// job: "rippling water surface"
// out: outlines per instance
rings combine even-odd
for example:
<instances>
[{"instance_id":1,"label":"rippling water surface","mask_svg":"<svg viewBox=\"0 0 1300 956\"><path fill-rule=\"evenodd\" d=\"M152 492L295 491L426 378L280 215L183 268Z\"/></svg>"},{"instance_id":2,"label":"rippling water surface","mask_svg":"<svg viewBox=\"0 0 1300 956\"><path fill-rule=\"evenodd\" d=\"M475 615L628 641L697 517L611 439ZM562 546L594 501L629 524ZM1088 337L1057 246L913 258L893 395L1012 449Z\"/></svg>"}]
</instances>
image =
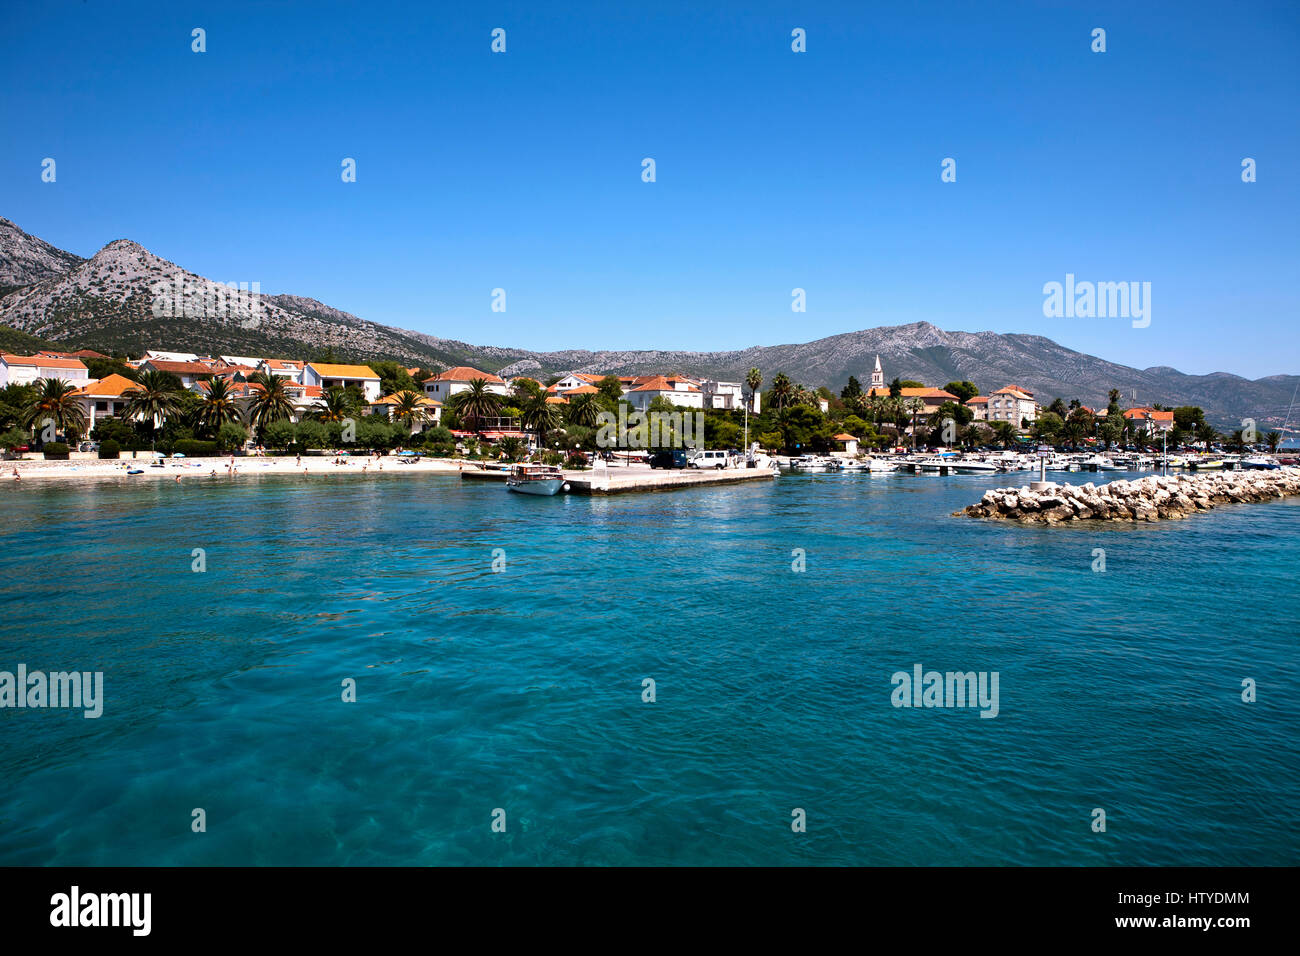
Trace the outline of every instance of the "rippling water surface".
<instances>
[{"instance_id":1,"label":"rippling water surface","mask_svg":"<svg viewBox=\"0 0 1300 956\"><path fill-rule=\"evenodd\" d=\"M0 669L103 670L106 702L99 720L59 710L0 710L0 864L1295 864L1300 841L1300 719L1295 614L1300 591L1300 500L1237 506L1154 526L1018 527L949 517L1006 477L785 476L773 483L633 496L530 498L441 476L8 485L0 505ZM999 672L1000 711L893 708L891 675L919 663L927 669ZM1242 679L1258 681L1258 702L1241 702ZM207 833L190 832L193 808L206 809ZM791 832L791 809L807 811L807 833ZM1090 831L1094 807L1107 810L1107 833ZM358 702L341 702L341 681L356 679ZM206 549L206 572L192 572L192 549ZM494 808L506 810L506 833L490 830ZM657 702L641 702L645 677L656 681ZM493 550L504 549L505 572L492 573ZM806 571L792 571L793 550L803 548ZM1106 572L1093 572L1096 548L1105 549Z\"/></svg>"}]
</instances>

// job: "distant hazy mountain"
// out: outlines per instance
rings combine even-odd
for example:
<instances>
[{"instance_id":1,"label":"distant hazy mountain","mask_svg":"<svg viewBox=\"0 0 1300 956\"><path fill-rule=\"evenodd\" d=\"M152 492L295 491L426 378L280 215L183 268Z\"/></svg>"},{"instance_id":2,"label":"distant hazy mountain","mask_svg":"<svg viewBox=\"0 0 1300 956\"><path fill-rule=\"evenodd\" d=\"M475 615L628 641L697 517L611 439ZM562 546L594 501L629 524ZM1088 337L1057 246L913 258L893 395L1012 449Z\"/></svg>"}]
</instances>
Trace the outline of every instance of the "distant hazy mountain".
<instances>
[{"instance_id":1,"label":"distant hazy mountain","mask_svg":"<svg viewBox=\"0 0 1300 956\"><path fill-rule=\"evenodd\" d=\"M866 386L877 353L889 377L909 378L940 386L952 380L971 380L985 392L1013 383L1033 391L1044 405L1057 396L1100 407L1110 388L1120 388L1126 402L1200 405L1218 425L1240 427L1241 418L1254 418L1261 428L1282 424L1300 376L1278 375L1252 381L1226 372L1193 377L1167 367L1135 369L1071 350L1038 335L946 331L924 322L850 332L810 342L721 352L654 351L583 351L539 352L471 344L377 324L303 296L238 293L156 256L130 240L112 241L88 260L56 248L0 218L0 322L24 333L75 347L139 353L148 348L227 354L319 358L329 350L340 360L392 359L426 366L470 365L491 371L540 377L571 371L635 374L666 372L738 380L753 366L768 380L779 371L808 386L827 385L837 392L853 374Z\"/></svg>"}]
</instances>

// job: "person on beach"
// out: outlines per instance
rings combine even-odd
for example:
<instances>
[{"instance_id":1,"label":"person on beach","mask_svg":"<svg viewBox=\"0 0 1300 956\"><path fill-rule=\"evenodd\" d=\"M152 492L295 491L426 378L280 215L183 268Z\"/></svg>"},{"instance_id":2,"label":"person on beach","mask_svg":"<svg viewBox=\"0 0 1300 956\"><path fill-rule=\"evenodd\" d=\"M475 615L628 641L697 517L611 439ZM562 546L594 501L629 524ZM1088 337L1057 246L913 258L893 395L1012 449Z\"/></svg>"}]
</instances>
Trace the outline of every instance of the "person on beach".
<instances>
[{"instance_id":1,"label":"person on beach","mask_svg":"<svg viewBox=\"0 0 1300 956\"><path fill-rule=\"evenodd\" d=\"M296 459L296 466L301 465L301 455L298 455Z\"/></svg>"}]
</instances>

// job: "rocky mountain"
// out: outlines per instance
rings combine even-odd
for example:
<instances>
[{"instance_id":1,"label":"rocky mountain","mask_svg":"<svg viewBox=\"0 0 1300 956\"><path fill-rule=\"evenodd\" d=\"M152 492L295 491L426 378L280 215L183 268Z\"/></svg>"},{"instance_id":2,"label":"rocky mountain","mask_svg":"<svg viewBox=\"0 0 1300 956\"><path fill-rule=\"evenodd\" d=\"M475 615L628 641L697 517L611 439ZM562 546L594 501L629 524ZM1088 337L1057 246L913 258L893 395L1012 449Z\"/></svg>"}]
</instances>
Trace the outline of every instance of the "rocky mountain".
<instances>
[{"instance_id":1,"label":"rocky mountain","mask_svg":"<svg viewBox=\"0 0 1300 956\"><path fill-rule=\"evenodd\" d=\"M88 260L60 250L0 218L0 281L16 288L0 289L0 323L27 335L107 352L140 353L149 348L229 354L356 360L392 359L432 367L469 365L506 375L526 374L541 378L570 371L625 374L676 373L739 381L751 366L759 368L767 381L781 370L797 382L839 390L853 374L866 386L877 353L890 379L896 376L940 386L952 380L972 380L985 392L1013 383L1031 390L1044 405L1057 396L1100 407L1111 388L1119 388L1126 403L1200 405L1217 425L1239 427L1243 418L1254 418L1261 428L1283 424L1300 376L1276 375L1254 381L1226 373L1194 376L1166 367L1134 369L1066 348L1043 336L943 330L927 322L873 328L802 343L717 352L659 350L538 352L469 343L381 325L305 297L233 289L190 272L125 239L111 242Z\"/></svg>"},{"instance_id":2,"label":"rocky mountain","mask_svg":"<svg viewBox=\"0 0 1300 956\"><path fill-rule=\"evenodd\" d=\"M42 240L27 234L8 219L0 217L0 296L16 287L33 284L62 274L74 268L83 261L81 257L57 248Z\"/></svg>"}]
</instances>

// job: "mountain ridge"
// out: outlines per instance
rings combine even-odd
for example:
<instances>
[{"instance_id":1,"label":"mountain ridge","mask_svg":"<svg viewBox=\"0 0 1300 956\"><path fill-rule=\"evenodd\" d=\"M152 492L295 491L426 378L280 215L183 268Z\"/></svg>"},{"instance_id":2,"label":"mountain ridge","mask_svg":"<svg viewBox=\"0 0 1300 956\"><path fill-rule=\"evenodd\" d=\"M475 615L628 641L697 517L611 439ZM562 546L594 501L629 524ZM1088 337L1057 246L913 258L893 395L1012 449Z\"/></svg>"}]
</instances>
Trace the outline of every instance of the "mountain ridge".
<instances>
[{"instance_id":1,"label":"mountain ridge","mask_svg":"<svg viewBox=\"0 0 1300 956\"><path fill-rule=\"evenodd\" d=\"M1261 429L1284 421L1300 376L1280 373L1253 381L1224 371L1192 376L1165 365L1136 369L1072 350L1038 334L952 331L924 321L845 332L808 342L725 350L559 350L548 352L479 345L372 322L307 296L236 291L159 257L132 239L113 239L87 260L53 246L0 217L0 323L38 339L114 352L159 348L207 353L319 358L327 353L358 361L387 359L433 367L469 365L506 375L528 374L541 378L570 371L620 374L673 373L736 380L757 366L768 382L778 371L810 386L827 385L836 391L853 375L866 386L877 354L890 378L916 379L938 387L952 380L971 380L987 391L1013 383L1032 390L1043 405L1058 396L1098 407L1113 386L1128 404L1200 405L1213 421L1240 427L1241 418L1254 418Z\"/></svg>"}]
</instances>

